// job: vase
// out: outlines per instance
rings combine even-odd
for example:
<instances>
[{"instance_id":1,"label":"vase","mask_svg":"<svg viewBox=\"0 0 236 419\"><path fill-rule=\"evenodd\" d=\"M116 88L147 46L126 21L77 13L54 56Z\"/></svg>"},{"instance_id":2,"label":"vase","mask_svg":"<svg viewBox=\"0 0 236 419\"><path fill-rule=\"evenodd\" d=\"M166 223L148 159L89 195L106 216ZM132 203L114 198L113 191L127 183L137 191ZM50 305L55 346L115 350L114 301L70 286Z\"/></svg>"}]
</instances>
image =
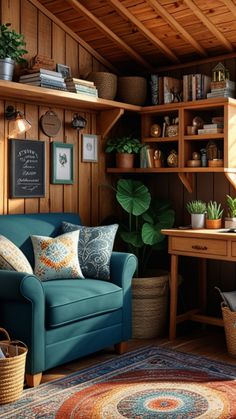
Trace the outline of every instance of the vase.
<instances>
[{"instance_id":1,"label":"vase","mask_svg":"<svg viewBox=\"0 0 236 419\"><path fill-rule=\"evenodd\" d=\"M192 229L200 229L204 228L205 224L205 214L191 214L191 223Z\"/></svg>"},{"instance_id":2,"label":"vase","mask_svg":"<svg viewBox=\"0 0 236 419\"><path fill-rule=\"evenodd\" d=\"M222 225L222 219L206 219L206 228L209 229L220 229Z\"/></svg>"}]
</instances>

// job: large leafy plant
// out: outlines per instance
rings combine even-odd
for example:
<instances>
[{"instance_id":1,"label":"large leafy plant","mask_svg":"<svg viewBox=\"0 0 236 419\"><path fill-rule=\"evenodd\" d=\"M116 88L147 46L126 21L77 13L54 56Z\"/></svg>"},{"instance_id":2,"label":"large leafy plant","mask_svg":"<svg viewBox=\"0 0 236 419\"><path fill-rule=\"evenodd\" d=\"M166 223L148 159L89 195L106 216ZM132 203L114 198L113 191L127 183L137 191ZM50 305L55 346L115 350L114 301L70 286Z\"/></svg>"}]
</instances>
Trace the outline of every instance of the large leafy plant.
<instances>
[{"instance_id":1,"label":"large leafy plant","mask_svg":"<svg viewBox=\"0 0 236 419\"><path fill-rule=\"evenodd\" d=\"M142 182L130 179L120 179L117 184L116 193L116 199L121 206L128 215L128 222L121 225L119 231L121 239L128 245L128 249L138 257L138 267L137 276L141 276L145 275L146 268L152 254L153 250L162 250L165 246L165 236L161 233L161 229L166 228L171 228L174 223L175 215L174 210L170 208L170 203L166 201L162 200L153 199L149 190Z\"/></svg>"},{"instance_id":2,"label":"large leafy plant","mask_svg":"<svg viewBox=\"0 0 236 419\"><path fill-rule=\"evenodd\" d=\"M143 146L140 142L140 140L131 136L123 136L121 137L115 137L108 139L105 151L108 153L114 152L119 153L127 153L131 154L132 153L137 154L139 153L142 146Z\"/></svg>"},{"instance_id":3,"label":"large leafy plant","mask_svg":"<svg viewBox=\"0 0 236 419\"><path fill-rule=\"evenodd\" d=\"M24 40L24 35L17 33L14 29L10 31L9 27L11 26L10 22L5 24L1 24L0 27L0 57L1 59L10 58L15 61L18 62L23 62L27 61L21 57L28 52L28 51L24 49L24 48L26 44Z\"/></svg>"}]
</instances>

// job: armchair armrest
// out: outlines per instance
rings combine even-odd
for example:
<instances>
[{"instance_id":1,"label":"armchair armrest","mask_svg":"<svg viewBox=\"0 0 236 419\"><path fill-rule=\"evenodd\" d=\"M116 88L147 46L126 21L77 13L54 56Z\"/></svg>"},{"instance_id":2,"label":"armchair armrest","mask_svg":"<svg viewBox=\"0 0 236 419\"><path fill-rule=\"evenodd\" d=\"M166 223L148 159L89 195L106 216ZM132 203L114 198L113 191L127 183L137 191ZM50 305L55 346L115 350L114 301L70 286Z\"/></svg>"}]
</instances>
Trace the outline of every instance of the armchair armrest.
<instances>
[{"instance_id":1,"label":"armchair armrest","mask_svg":"<svg viewBox=\"0 0 236 419\"><path fill-rule=\"evenodd\" d=\"M27 344L29 351L27 358L27 372L33 374L43 370L45 362L44 357L45 349L45 299L42 285L36 276L29 274L14 271L0 270L0 314L1 324L9 333L11 338L21 340Z\"/></svg>"}]
</instances>

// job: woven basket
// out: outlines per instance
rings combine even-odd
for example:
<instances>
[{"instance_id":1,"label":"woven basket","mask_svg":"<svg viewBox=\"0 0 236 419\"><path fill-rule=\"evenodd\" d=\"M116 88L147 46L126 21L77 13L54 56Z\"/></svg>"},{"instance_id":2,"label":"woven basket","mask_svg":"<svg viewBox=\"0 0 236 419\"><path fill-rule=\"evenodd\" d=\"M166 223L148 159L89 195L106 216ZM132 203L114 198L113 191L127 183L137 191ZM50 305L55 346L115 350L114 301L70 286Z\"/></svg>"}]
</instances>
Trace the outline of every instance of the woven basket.
<instances>
[{"instance_id":1,"label":"woven basket","mask_svg":"<svg viewBox=\"0 0 236 419\"><path fill-rule=\"evenodd\" d=\"M118 80L117 95L119 100L126 103L143 106L146 100L147 90L147 83L146 79L142 77L137 77L131 76L129 77L119 77Z\"/></svg>"},{"instance_id":2,"label":"woven basket","mask_svg":"<svg viewBox=\"0 0 236 419\"><path fill-rule=\"evenodd\" d=\"M117 77L115 74L107 72L92 72L87 76L87 80L92 81L94 82L96 87L98 91L98 96L101 98L112 100L115 98L117 91Z\"/></svg>"},{"instance_id":3,"label":"woven basket","mask_svg":"<svg viewBox=\"0 0 236 419\"><path fill-rule=\"evenodd\" d=\"M133 278L132 283L132 336L139 339L152 338L163 335L166 329L168 313L169 275L167 272L161 272L160 276L147 278Z\"/></svg>"},{"instance_id":4,"label":"woven basket","mask_svg":"<svg viewBox=\"0 0 236 419\"><path fill-rule=\"evenodd\" d=\"M226 306L222 302L221 306L223 318L225 334L228 353L233 357L236 357L236 312L232 311Z\"/></svg>"},{"instance_id":5,"label":"woven basket","mask_svg":"<svg viewBox=\"0 0 236 419\"><path fill-rule=\"evenodd\" d=\"M5 329L0 328L0 332L2 332L6 335L7 339L6 341L0 341L0 348L3 353L8 355L10 357L4 358L0 358L0 404L3 404L15 401L22 395L24 382L25 367L26 357L28 350L26 346L23 342L17 341L11 341L9 335Z\"/></svg>"}]
</instances>

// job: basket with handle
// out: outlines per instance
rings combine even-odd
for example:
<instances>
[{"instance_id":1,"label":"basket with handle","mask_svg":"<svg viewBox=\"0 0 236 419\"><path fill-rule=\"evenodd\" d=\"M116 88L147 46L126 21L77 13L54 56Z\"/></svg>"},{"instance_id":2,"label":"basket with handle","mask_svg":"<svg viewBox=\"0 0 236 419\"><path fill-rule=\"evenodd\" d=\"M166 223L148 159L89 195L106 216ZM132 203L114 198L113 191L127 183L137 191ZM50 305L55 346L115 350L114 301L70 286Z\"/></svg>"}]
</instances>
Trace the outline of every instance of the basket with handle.
<instances>
[{"instance_id":1,"label":"basket with handle","mask_svg":"<svg viewBox=\"0 0 236 419\"><path fill-rule=\"evenodd\" d=\"M15 401L22 395L23 390L25 369L26 357L28 350L27 346L22 342L17 340L11 341L10 337L8 333L4 328L0 328L0 333L6 335L6 340L0 341L0 405L3 404Z\"/></svg>"},{"instance_id":2,"label":"basket with handle","mask_svg":"<svg viewBox=\"0 0 236 419\"><path fill-rule=\"evenodd\" d=\"M223 318L226 341L226 343L228 352L232 357L236 357L236 313L235 311L231 311L229 307L224 303L221 303L222 314Z\"/></svg>"}]
</instances>

